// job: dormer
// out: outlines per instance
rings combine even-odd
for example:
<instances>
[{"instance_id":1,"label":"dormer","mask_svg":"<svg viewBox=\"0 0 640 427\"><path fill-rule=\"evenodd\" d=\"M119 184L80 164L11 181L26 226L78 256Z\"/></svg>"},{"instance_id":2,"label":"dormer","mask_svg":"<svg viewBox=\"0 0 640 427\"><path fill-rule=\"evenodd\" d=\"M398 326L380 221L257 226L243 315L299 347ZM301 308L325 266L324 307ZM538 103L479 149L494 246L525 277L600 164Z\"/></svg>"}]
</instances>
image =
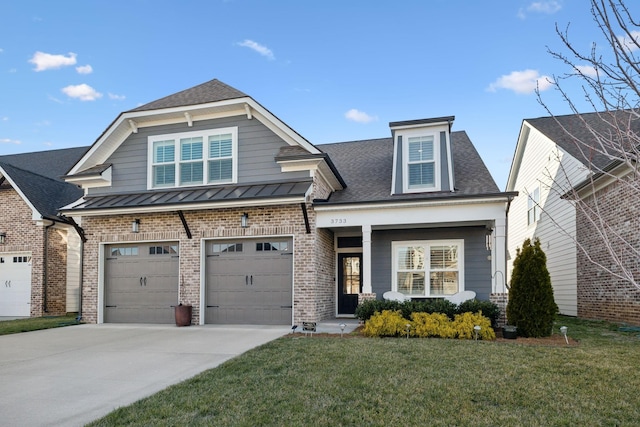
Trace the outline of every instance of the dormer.
<instances>
[{"instance_id":1,"label":"dormer","mask_svg":"<svg viewBox=\"0 0 640 427\"><path fill-rule=\"evenodd\" d=\"M454 116L395 122L389 123L392 134L394 146L393 172L391 194L400 194L434 192L449 192L454 190L453 165L451 153L450 132Z\"/></svg>"}]
</instances>

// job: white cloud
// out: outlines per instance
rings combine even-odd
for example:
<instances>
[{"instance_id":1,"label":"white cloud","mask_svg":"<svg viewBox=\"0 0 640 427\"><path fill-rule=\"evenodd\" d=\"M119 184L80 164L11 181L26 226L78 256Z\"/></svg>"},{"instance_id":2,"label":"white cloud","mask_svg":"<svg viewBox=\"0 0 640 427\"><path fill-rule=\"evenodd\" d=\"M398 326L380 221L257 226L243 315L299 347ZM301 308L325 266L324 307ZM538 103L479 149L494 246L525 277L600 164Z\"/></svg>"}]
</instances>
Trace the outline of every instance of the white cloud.
<instances>
[{"instance_id":1,"label":"white cloud","mask_svg":"<svg viewBox=\"0 0 640 427\"><path fill-rule=\"evenodd\" d=\"M587 65L576 65L575 67L579 72L585 76L590 77L597 77L597 71L593 66Z\"/></svg>"},{"instance_id":2,"label":"white cloud","mask_svg":"<svg viewBox=\"0 0 640 427\"><path fill-rule=\"evenodd\" d=\"M12 144L19 145L23 143L19 140L15 140L7 138L0 138L0 144Z\"/></svg>"},{"instance_id":3,"label":"white cloud","mask_svg":"<svg viewBox=\"0 0 640 427\"><path fill-rule=\"evenodd\" d=\"M37 67L33 70L37 72L52 69L57 69L66 66L76 65L76 53L68 53L68 56L60 55L55 55L37 51L34 55L28 62L32 63Z\"/></svg>"},{"instance_id":4,"label":"white cloud","mask_svg":"<svg viewBox=\"0 0 640 427\"><path fill-rule=\"evenodd\" d=\"M113 93L108 93L108 97L113 100L119 100L119 101L127 99L125 98L127 97L123 95L111 94Z\"/></svg>"},{"instance_id":5,"label":"white cloud","mask_svg":"<svg viewBox=\"0 0 640 427\"><path fill-rule=\"evenodd\" d=\"M360 111L356 109L351 109L345 113L345 116L348 120L360 123L367 123L378 120L376 116L370 116L370 115L364 112Z\"/></svg>"},{"instance_id":6,"label":"white cloud","mask_svg":"<svg viewBox=\"0 0 640 427\"><path fill-rule=\"evenodd\" d=\"M71 98L76 98L82 101L93 101L102 97L103 95L91 87L85 84L78 85L71 85L64 88L61 91Z\"/></svg>"},{"instance_id":7,"label":"white cloud","mask_svg":"<svg viewBox=\"0 0 640 427\"><path fill-rule=\"evenodd\" d=\"M494 92L499 89L508 89L520 94L529 94L534 92L537 88L541 91L551 88L553 83L551 77L544 75L540 75L537 70L528 69L523 71L514 71L507 75L503 75L494 82L490 84L487 90L491 92Z\"/></svg>"},{"instance_id":8,"label":"white cloud","mask_svg":"<svg viewBox=\"0 0 640 427\"><path fill-rule=\"evenodd\" d=\"M521 8L518 12L517 16L522 19L525 19L527 12L536 13L553 14L561 10L562 6L561 2L556 0L545 0L541 1L535 1L530 4L525 9Z\"/></svg>"},{"instance_id":9,"label":"white cloud","mask_svg":"<svg viewBox=\"0 0 640 427\"><path fill-rule=\"evenodd\" d=\"M242 47L246 47L253 50L263 56L264 56L270 60L274 60L275 58L274 54L269 48L254 41L248 39L241 42L237 43L237 45Z\"/></svg>"},{"instance_id":10,"label":"white cloud","mask_svg":"<svg viewBox=\"0 0 640 427\"><path fill-rule=\"evenodd\" d=\"M637 42L640 42L640 31L631 31L630 33L631 39L625 35L618 36L618 40L622 46L627 48L629 51L633 51L638 50Z\"/></svg>"},{"instance_id":11,"label":"white cloud","mask_svg":"<svg viewBox=\"0 0 640 427\"><path fill-rule=\"evenodd\" d=\"M93 69L91 65L87 64L88 65L80 66L76 67L76 71L80 74L91 74L93 71Z\"/></svg>"},{"instance_id":12,"label":"white cloud","mask_svg":"<svg viewBox=\"0 0 640 427\"><path fill-rule=\"evenodd\" d=\"M9 117L8 117L5 116L0 119L4 122L9 121Z\"/></svg>"}]
</instances>

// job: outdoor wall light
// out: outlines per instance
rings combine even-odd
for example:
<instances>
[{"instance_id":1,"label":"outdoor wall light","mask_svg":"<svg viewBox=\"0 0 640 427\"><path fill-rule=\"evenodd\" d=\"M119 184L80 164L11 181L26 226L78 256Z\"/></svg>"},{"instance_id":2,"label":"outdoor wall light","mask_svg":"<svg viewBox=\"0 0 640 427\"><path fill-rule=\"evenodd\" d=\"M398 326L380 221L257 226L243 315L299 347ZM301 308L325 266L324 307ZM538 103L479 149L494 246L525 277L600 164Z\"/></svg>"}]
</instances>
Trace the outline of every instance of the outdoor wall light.
<instances>
[{"instance_id":1,"label":"outdoor wall light","mask_svg":"<svg viewBox=\"0 0 640 427\"><path fill-rule=\"evenodd\" d=\"M138 233L139 231L139 227L140 221L139 219L135 219L132 223L132 232L134 233Z\"/></svg>"},{"instance_id":2,"label":"outdoor wall light","mask_svg":"<svg viewBox=\"0 0 640 427\"><path fill-rule=\"evenodd\" d=\"M248 226L248 219L249 217L247 213L243 213L241 217L241 227L243 228L247 228Z\"/></svg>"},{"instance_id":3,"label":"outdoor wall light","mask_svg":"<svg viewBox=\"0 0 640 427\"><path fill-rule=\"evenodd\" d=\"M0 232L0 244L5 244L6 240L6 233L4 232Z\"/></svg>"}]
</instances>

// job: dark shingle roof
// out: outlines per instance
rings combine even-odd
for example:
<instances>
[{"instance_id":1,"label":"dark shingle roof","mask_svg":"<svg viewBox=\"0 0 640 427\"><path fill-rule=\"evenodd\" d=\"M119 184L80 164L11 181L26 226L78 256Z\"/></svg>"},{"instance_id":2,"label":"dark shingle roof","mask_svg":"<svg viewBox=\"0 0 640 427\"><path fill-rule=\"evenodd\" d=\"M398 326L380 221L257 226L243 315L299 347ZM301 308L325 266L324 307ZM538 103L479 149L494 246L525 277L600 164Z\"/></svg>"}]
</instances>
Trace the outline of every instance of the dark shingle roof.
<instances>
[{"instance_id":1,"label":"dark shingle roof","mask_svg":"<svg viewBox=\"0 0 640 427\"><path fill-rule=\"evenodd\" d=\"M173 94L151 102L131 110L129 112L154 110L158 109L178 107L193 105L203 104L238 98L247 97L248 95L216 79L209 81L193 87Z\"/></svg>"},{"instance_id":2,"label":"dark shingle roof","mask_svg":"<svg viewBox=\"0 0 640 427\"><path fill-rule=\"evenodd\" d=\"M52 218L56 216L59 208L79 199L83 195L83 191L74 185L66 183L60 179L86 151L88 147L75 148L0 156L0 166L39 213L46 217Z\"/></svg>"},{"instance_id":3,"label":"dark shingle roof","mask_svg":"<svg viewBox=\"0 0 640 427\"><path fill-rule=\"evenodd\" d=\"M576 114L551 117L543 117L525 120L572 156L587 166L591 164L597 169L601 169L611 161L611 157L597 152L589 147L596 147L597 139L590 131L588 127L603 135L615 135L617 130L613 120L618 120L626 126L629 122L629 112L621 110L613 112ZM631 130L640 134L640 120L634 118L631 122Z\"/></svg>"},{"instance_id":4,"label":"dark shingle roof","mask_svg":"<svg viewBox=\"0 0 640 427\"><path fill-rule=\"evenodd\" d=\"M347 189L333 193L328 203L345 203L376 202L466 196L476 196L500 193L499 189L473 145L464 131L451 132L451 144L454 169L455 192L435 192L391 195L393 160L393 138L386 138L320 145L318 147L328 154L347 184Z\"/></svg>"}]
</instances>

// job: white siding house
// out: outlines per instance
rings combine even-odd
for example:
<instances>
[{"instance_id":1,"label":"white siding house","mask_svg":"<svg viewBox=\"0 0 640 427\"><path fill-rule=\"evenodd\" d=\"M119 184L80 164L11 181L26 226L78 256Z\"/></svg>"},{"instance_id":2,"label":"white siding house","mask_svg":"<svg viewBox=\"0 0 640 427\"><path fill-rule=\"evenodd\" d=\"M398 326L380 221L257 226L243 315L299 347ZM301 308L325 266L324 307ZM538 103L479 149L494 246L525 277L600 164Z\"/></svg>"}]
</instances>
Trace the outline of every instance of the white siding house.
<instances>
[{"instance_id":1,"label":"white siding house","mask_svg":"<svg viewBox=\"0 0 640 427\"><path fill-rule=\"evenodd\" d=\"M582 181L586 176L588 171L584 164L551 138L552 133L547 131L555 124L554 118L542 118L523 121L505 191L518 191L520 196L513 200L508 215L508 280L510 281L516 251L527 238L539 238L547 257L547 265L551 278L555 300L561 314L577 316L577 279L575 233L575 208L570 202L561 198L572 186Z\"/></svg>"}]
</instances>

